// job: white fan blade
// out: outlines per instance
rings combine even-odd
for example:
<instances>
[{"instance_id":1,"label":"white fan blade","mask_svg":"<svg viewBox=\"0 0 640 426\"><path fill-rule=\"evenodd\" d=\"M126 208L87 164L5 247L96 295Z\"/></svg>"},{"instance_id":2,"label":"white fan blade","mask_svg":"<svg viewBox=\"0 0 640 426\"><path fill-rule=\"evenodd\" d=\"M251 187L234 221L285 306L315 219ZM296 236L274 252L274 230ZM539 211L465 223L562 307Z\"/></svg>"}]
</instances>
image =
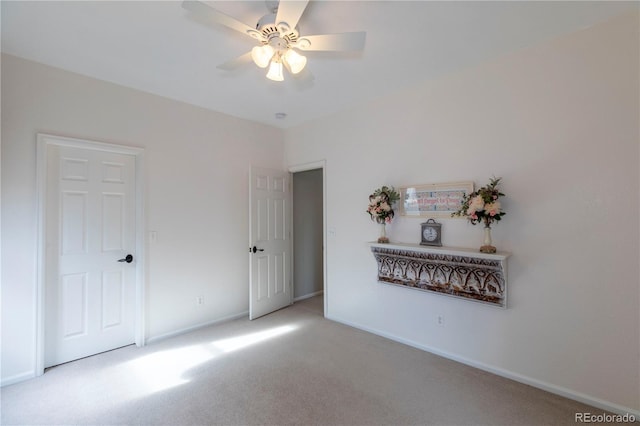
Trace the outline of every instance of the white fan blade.
<instances>
[{"instance_id":1,"label":"white fan blade","mask_svg":"<svg viewBox=\"0 0 640 426\"><path fill-rule=\"evenodd\" d=\"M207 3L199 1L194 1L191 0L182 2L182 7L187 10L210 22L223 25L259 40L263 40L263 35L259 32L247 25L217 10Z\"/></svg>"},{"instance_id":2,"label":"white fan blade","mask_svg":"<svg viewBox=\"0 0 640 426\"><path fill-rule=\"evenodd\" d=\"M306 36L300 38L294 46L304 51L358 51L364 49L366 36L366 32L351 32L347 33L331 34Z\"/></svg>"},{"instance_id":3,"label":"white fan blade","mask_svg":"<svg viewBox=\"0 0 640 426\"><path fill-rule=\"evenodd\" d=\"M227 71L236 69L248 63L252 62L251 51L245 54L217 66L218 69L227 70Z\"/></svg>"},{"instance_id":4,"label":"white fan blade","mask_svg":"<svg viewBox=\"0 0 640 426\"><path fill-rule=\"evenodd\" d=\"M287 27L287 29L295 29L295 28L309 1L310 0L280 0L279 3L275 23L277 27L284 23Z\"/></svg>"}]
</instances>

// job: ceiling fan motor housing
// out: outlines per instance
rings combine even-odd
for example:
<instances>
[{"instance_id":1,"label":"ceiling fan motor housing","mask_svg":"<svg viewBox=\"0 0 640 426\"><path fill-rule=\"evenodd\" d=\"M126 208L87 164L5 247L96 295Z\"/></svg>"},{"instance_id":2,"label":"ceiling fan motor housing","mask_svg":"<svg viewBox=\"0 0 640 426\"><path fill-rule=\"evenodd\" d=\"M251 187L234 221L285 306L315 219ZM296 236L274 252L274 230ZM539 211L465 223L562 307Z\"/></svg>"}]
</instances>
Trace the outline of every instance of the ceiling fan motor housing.
<instances>
[{"instance_id":1,"label":"ceiling fan motor housing","mask_svg":"<svg viewBox=\"0 0 640 426\"><path fill-rule=\"evenodd\" d=\"M288 27L287 23L281 23L280 25L276 25L276 13L264 15L256 25L257 31L263 35L262 42L264 44L270 44L275 48L285 49L294 44L298 41L299 33L297 29ZM275 38L282 39L273 43L271 42ZM273 45L277 43L277 47Z\"/></svg>"}]
</instances>

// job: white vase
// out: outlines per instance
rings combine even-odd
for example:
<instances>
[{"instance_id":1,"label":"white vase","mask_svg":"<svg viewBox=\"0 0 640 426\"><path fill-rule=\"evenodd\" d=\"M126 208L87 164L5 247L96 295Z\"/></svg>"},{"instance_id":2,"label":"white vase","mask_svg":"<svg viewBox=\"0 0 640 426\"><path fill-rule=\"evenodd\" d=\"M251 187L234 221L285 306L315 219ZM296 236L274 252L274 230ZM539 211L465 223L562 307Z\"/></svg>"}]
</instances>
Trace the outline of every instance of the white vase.
<instances>
[{"instance_id":1,"label":"white vase","mask_svg":"<svg viewBox=\"0 0 640 426\"><path fill-rule=\"evenodd\" d=\"M483 244L480 248L480 252L487 253L496 253L497 250L495 246L492 245L491 230L490 226L488 224L484 229L484 239Z\"/></svg>"},{"instance_id":2,"label":"white vase","mask_svg":"<svg viewBox=\"0 0 640 426\"><path fill-rule=\"evenodd\" d=\"M386 223L382 222L384 223L380 223L380 236L377 241L379 243L389 243L389 240L386 235Z\"/></svg>"}]
</instances>

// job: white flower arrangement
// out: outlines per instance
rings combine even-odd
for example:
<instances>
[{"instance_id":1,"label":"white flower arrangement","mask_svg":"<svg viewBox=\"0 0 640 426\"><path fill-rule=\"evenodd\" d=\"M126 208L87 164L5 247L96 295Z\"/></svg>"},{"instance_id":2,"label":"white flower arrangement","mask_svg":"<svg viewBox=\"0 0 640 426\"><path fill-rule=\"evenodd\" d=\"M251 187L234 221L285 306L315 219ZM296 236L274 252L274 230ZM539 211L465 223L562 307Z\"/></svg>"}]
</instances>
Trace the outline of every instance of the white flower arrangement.
<instances>
[{"instance_id":1,"label":"white flower arrangement","mask_svg":"<svg viewBox=\"0 0 640 426\"><path fill-rule=\"evenodd\" d=\"M451 216L465 216L474 225L482 221L486 227L490 227L494 221L500 221L502 216L506 214L501 208L499 198L505 195L499 191L497 187L502 179L493 177L487 186L481 188L473 192L464 198L461 208Z\"/></svg>"}]
</instances>

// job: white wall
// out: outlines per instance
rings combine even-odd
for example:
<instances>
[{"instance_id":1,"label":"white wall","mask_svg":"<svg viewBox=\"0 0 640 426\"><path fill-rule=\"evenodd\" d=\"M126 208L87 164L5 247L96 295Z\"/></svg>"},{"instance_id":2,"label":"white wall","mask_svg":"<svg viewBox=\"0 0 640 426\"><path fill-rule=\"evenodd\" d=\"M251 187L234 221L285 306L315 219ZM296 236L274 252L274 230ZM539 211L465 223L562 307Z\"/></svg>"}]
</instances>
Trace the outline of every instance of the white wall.
<instances>
[{"instance_id":1,"label":"white wall","mask_svg":"<svg viewBox=\"0 0 640 426\"><path fill-rule=\"evenodd\" d=\"M336 231L327 241L327 284L329 317L451 356L544 387L611 408L640 410L639 177L639 70L638 17L637 12L405 91L365 106L286 131L287 163L296 164L326 159L328 228ZM509 306L507 310L375 282L376 264L366 242L376 239L379 229L364 213L370 192L384 184L397 186L465 180L484 186L492 175L503 176L506 215L492 233L498 249L514 253L509 260ZM445 245L479 247L483 237L482 228L451 218L442 219ZM397 217L388 229L392 241L418 243L420 219ZM436 316L445 316L445 327L436 326Z\"/></svg>"},{"instance_id":2,"label":"white wall","mask_svg":"<svg viewBox=\"0 0 640 426\"><path fill-rule=\"evenodd\" d=\"M147 338L153 338L248 311L248 174L251 164L283 169L283 136L280 130L223 115L174 101L48 67L3 54L2 63L2 382L7 383L30 376L34 373L36 236L36 133L41 132L142 147L146 149L146 217L148 229L157 231L158 242L147 247ZM198 295L205 297L204 307L195 304Z\"/></svg>"}]
</instances>

